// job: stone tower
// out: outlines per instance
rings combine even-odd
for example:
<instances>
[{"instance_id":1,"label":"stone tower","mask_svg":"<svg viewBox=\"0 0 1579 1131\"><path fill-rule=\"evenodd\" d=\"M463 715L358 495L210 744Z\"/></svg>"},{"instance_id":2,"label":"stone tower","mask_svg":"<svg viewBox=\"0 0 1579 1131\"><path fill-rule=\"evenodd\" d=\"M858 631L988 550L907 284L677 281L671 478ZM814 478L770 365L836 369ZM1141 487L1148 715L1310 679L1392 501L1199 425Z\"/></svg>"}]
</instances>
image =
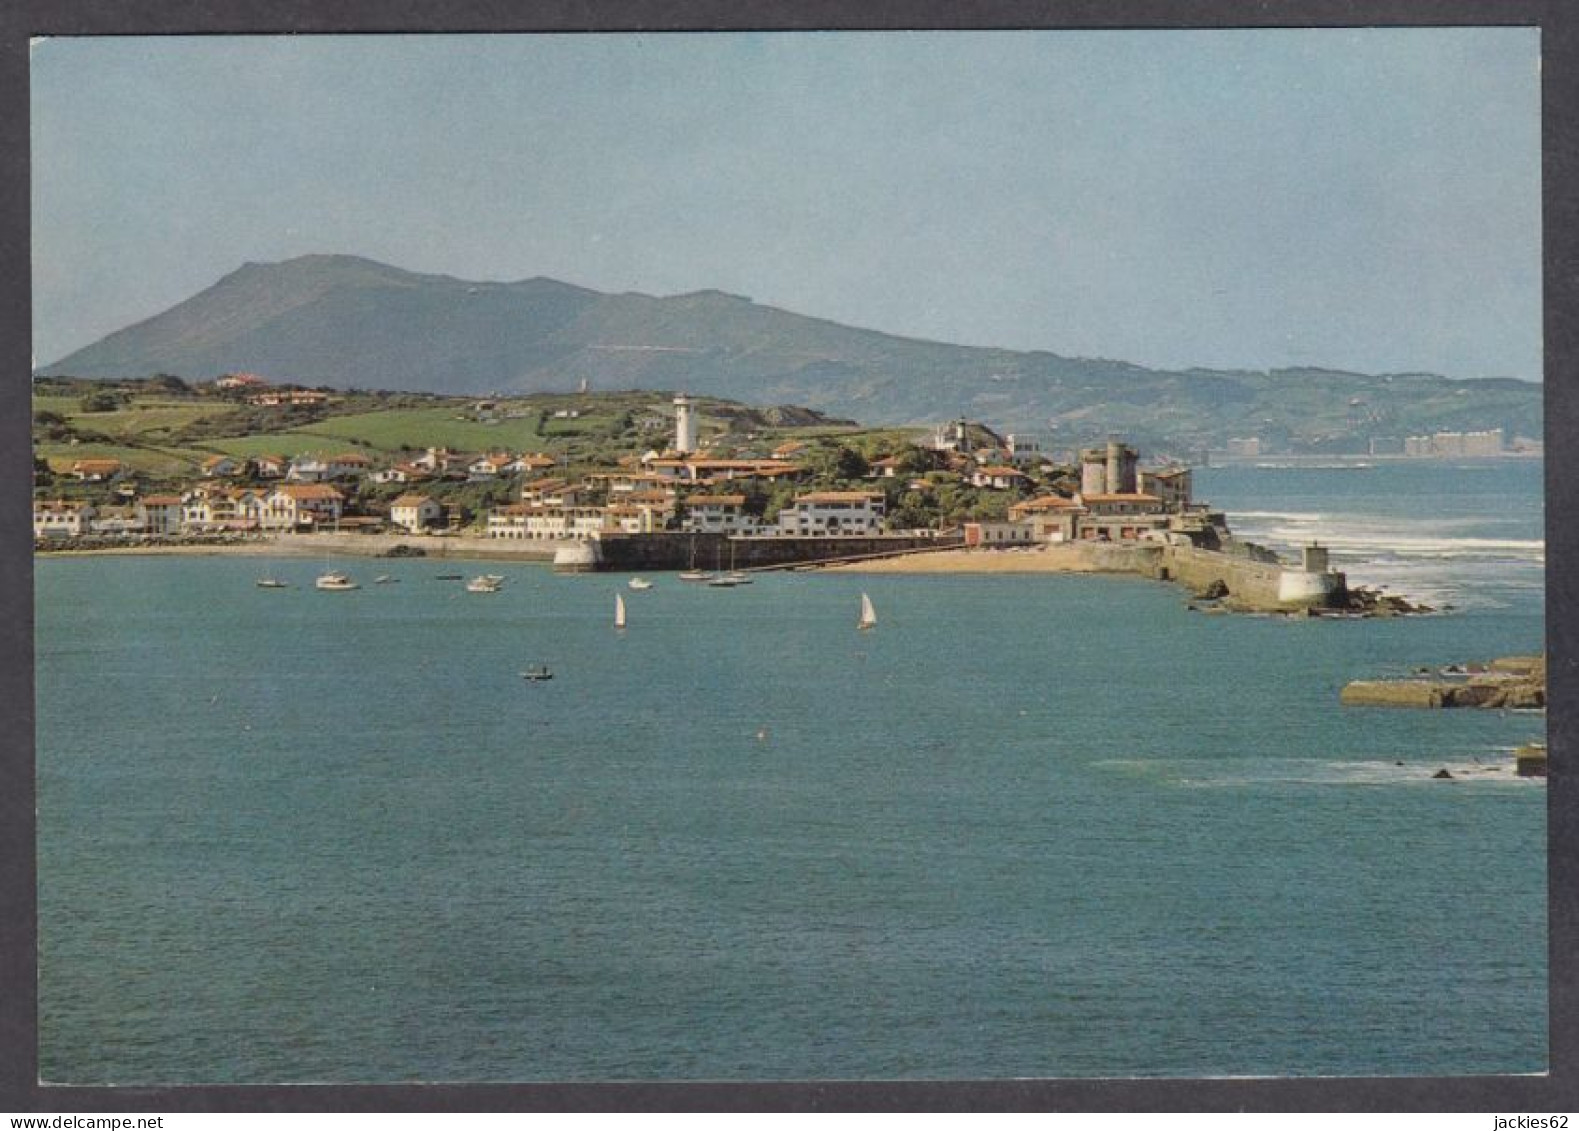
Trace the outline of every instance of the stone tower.
<instances>
[{"instance_id":1,"label":"stone tower","mask_svg":"<svg viewBox=\"0 0 1579 1131\"><path fill-rule=\"evenodd\" d=\"M675 414L675 450L682 455L688 455L694 453L697 447L697 424L693 401L684 394L679 394L674 398Z\"/></svg>"}]
</instances>

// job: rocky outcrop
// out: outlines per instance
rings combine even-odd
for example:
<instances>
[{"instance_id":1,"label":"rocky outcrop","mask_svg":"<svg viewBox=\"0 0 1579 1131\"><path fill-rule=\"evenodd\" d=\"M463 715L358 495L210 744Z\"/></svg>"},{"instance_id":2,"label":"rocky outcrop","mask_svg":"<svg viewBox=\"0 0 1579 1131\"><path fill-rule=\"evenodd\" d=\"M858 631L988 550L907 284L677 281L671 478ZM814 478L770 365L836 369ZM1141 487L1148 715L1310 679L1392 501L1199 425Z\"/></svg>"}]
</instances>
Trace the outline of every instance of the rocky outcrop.
<instances>
[{"instance_id":1,"label":"rocky outcrop","mask_svg":"<svg viewBox=\"0 0 1579 1131\"><path fill-rule=\"evenodd\" d=\"M1347 590L1336 607L1339 612L1370 617L1387 617L1428 614L1437 611L1430 606L1413 603L1402 597L1384 593L1364 587L1354 587Z\"/></svg>"},{"instance_id":2,"label":"rocky outcrop","mask_svg":"<svg viewBox=\"0 0 1579 1131\"><path fill-rule=\"evenodd\" d=\"M1341 689L1340 700L1345 705L1434 708L1543 709L1546 705L1546 666L1544 657L1508 657L1493 661L1473 671L1455 665L1449 678L1415 678L1396 680L1350 682Z\"/></svg>"}]
</instances>

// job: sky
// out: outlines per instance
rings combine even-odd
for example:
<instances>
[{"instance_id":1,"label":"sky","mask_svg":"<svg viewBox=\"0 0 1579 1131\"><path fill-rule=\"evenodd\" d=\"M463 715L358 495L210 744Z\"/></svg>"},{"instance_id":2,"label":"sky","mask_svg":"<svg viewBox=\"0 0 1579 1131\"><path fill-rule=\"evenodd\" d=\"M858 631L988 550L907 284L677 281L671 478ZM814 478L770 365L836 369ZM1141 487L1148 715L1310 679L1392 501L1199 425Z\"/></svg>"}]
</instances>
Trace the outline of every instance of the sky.
<instances>
[{"instance_id":1,"label":"sky","mask_svg":"<svg viewBox=\"0 0 1579 1131\"><path fill-rule=\"evenodd\" d=\"M789 310L907 336L1179 368L1321 368L1541 379L1539 32L1531 27L1162 31L58 38L34 42L31 59L34 359L44 364L186 299L242 265L314 253L357 254L416 271L495 281L547 276L599 290L671 294L715 287Z\"/></svg>"}]
</instances>

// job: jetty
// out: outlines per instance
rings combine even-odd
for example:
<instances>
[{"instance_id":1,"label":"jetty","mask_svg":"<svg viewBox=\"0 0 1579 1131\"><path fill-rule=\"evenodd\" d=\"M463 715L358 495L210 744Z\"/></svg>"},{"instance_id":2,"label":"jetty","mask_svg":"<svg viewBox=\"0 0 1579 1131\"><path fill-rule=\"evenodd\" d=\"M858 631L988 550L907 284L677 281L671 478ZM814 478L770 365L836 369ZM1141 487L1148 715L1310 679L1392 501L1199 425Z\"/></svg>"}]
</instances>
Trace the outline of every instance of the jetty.
<instances>
[{"instance_id":1,"label":"jetty","mask_svg":"<svg viewBox=\"0 0 1579 1131\"><path fill-rule=\"evenodd\" d=\"M1546 707L1546 661L1544 656L1516 656L1497 659L1487 664L1467 667L1457 665L1400 679L1351 681L1342 688L1339 701L1345 705L1438 709L1467 708L1507 710L1538 710Z\"/></svg>"}]
</instances>

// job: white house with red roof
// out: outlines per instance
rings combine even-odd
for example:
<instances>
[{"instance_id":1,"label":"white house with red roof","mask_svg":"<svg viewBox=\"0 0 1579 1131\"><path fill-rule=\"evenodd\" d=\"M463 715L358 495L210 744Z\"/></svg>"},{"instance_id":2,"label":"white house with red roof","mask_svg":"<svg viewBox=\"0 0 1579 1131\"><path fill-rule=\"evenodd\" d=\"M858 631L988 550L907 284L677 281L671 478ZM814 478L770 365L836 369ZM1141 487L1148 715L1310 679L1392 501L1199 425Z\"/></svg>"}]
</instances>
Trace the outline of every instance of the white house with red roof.
<instances>
[{"instance_id":1,"label":"white house with red roof","mask_svg":"<svg viewBox=\"0 0 1579 1131\"><path fill-rule=\"evenodd\" d=\"M315 529L333 525L342 515L344 498L332 485L320 483L288 483L274 489L263 497L259 522L265 529L280 530Z\"/></svg>"},{"instance_id":2,"label":"white house with red roof","mask_svg":"<svg viewBox=\"0 0 1579 1131\"><path fill-rule=\"evenodd\" d=\"M869 535L881 532L886 512L885 497L880 493L849 491L825 491L798 495L791 505L784 508L778 516L778 529L781 534L800 536Z\"/></svg>"},{"instance_id":3,"label":"white house with red roof","mask_svg":"<svg viewBox=\"0 0 1579 1131\"><path fill-rule=\"evenodd\" d=\"M33 528L35 538L62 538L79 536L87 532L96 510L90 503L74 500L57 500L51 501L35 500L33 504Z\"/></svg>"},{"instance_id":4,"label":"white house with red roof","mask_svg":"<svg viewBox=\"0 0 1579 1131\"><path fill-rule=\"evenodd\" d=\"M391 523L414 533L427 530L443 522L445 513L443 506L431 497L417 493L408 493L398 497L391 503L390 516Z\"/></svg>"},{"instance_id":5,"label":"white house with red roof","mask_svg":"<svg viewBox=\"0 0 1579 1131\"><path fill-rule=\"evenodd\" d=\"M699 494L687 497L683 504L685 513L681 523L681 529L688 532L730 534L754 532L758 526L758 518L745 512L746 495L742 494Z\"/></svg>"}]
</instances>

